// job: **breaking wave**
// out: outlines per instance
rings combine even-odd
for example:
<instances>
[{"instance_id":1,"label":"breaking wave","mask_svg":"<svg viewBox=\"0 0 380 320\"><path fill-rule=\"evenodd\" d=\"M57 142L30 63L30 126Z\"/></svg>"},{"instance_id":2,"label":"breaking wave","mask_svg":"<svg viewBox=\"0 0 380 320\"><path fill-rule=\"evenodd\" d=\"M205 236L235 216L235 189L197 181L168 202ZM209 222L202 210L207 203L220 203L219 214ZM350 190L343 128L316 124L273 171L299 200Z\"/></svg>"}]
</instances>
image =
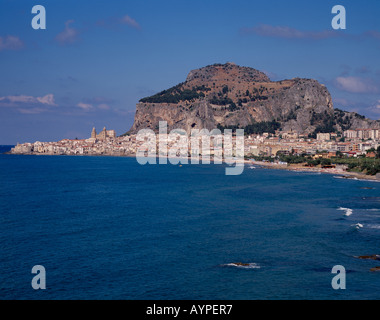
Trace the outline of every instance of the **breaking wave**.
<instances>
[{"instance_id":1,"label":"breaking wave","mask_svg":"<svg viewBox=\"0 0 380 320\"><path fill-rule=\"evenodd\" d=\"M358 223L350 226L355 230L359 230L364 227L363 224Z\"/></svg>"},{"instance_id":2,"label":"breaking wave","mask_svg":"<svg viewBox=\"0 0 380 320\"><path fill-rule=\"evenodd\" d=\"M360 178L349 176L339 176L335 175L334 177L333 175L333 178L340 179L352 180L366 182L375 182L379 183L380 181L380 180L378 180L370 179L372 180Z\"/></svg>"},{"instance_id":3,"label":"breaking wave","mask_svg":"<svg viewBox=\"0 0 380 320\"><path fill-rule=\"evenodd\" d=\"M342 211L346 211L345 212L344 216L348 217L352 215L353 213L353 209L340 207L341 208L336 209Z\"/></svg>"}]
</instances>

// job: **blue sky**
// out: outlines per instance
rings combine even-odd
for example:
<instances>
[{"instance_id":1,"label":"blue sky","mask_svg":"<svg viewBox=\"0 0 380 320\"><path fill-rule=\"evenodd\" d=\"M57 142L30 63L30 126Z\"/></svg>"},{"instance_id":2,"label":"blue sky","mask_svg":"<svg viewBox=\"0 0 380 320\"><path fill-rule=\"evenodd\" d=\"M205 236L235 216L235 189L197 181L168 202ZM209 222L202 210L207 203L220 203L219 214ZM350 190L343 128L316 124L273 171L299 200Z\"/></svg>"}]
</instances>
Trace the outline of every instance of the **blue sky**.
<instances>
[{"instance_id":1,"label":"blue sky","mask_svg":"<svg viewBox=\"0 0 380 320\"><path fill-rule=\"evenodd\" d=\"M334 107L358 112L374 119L380 119L380 0L354 1L295 1L191 0L98 1L70 0L39 1L35 0L0 0L0 144L14 144L18 142L54 141L66 138L88 138L94 125L99 131L105 126L121 135L132 126L136 104L139 99L184 81L190 70L215 63L232 62L264 71L274 80L297 77L314 78L327 86L334 100ZM347 29L336 31L331 28L332 8L336 4L344 5L347 12ZM30 11L34 5L46 6L47 30L35 30L30 26L33 15Z\"/></svg>"}]
</instances>

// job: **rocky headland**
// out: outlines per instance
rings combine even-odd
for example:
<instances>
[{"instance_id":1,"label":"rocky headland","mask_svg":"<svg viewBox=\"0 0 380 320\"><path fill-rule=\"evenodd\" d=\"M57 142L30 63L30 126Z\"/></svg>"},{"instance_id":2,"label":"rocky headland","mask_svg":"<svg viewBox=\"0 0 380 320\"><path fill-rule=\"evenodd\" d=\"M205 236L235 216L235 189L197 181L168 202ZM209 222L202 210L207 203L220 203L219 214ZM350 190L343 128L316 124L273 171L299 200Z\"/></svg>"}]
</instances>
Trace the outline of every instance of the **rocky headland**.
<instances>
[{"instance_id":1,"label":"rocky headland","mask_svg":"<svg viewBox=\"0 0 380 320\"><path fill-rule=\"evenodd\" d=\"M233 63L215 64L191 71L184 82L149 97L141 99L137 105L134 123L128 134L135 134L141 129L147 128L157 131L159 121L167 121L169 130L179 128L185 130L189 133L192 129L241 128L247 131L274 131L278 129L296 132L300 134L314 134L318 132L330 132L361 128L380 128L380 122L368 119L356 113L334 109L331 96L326 86L313 79L307 79L297 78L279 81L273 81L264 73L252 68L239 66Z\"/></svg>"}]
</instances>

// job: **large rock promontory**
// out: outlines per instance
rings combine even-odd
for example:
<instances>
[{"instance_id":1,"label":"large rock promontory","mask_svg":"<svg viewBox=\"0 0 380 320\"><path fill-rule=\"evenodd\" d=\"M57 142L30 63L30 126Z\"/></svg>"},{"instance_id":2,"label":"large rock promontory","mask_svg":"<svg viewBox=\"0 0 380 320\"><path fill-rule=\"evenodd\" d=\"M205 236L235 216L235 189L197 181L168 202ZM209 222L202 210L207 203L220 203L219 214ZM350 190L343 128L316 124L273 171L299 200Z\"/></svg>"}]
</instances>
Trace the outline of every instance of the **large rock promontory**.
<instances>
[{"instance_id":1,"label":"large rock promontory","mask_svg":"<svg viewBox=\"0 0 380 320\"><path fill-rule=\"evenodd\" d=\"M239 66L233 63L211 65L191 71L184 82L154 95L141 99L137 105L134 123L129 133L136 133L139 129L149 128L157 131L159 121L167 121L169 130L178 128L185 129L188 133L194 128L198 129L231 128L245 128L250 125L257 125L264 124L287 131L297 131L298 133L309 134L319 130L323 132L330 132L333 128L346 130L355 126L378 126L378 122L370 123L363 117L342 111L336 112L333 107L332 98L327 88L316 80L297 78L279 81L271 81L265 73L252 68ZM339 127L340 122L345 128Z\"/></svg>"}]
</instances>

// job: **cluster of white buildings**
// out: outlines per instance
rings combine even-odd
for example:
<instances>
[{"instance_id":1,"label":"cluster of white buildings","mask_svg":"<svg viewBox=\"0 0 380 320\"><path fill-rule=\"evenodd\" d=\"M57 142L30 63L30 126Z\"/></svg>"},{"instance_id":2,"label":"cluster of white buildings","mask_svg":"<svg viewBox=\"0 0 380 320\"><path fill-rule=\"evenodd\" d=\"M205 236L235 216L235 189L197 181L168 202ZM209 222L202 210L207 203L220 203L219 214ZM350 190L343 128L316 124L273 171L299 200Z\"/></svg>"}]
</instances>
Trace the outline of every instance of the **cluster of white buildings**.
<instances>
[{"instance_id":1,"label":"cluster of white buildings","mask_svg":"<svg viewBox=\"0 0 380 320\"><path fill-rule=\"evenodd\" d=\"M59 155L104 155L127 156L135 155L138 149L144 144L147 150L154 150L157 155L164 156L174 149L178 148L177 157L184 150L188 147L188 155L199 154L212 156L221 153L224 147L221 141L210 139L210 146L202 149L202 137L198 137L197 141L190 139L181 140L182 136L165 135L146 141L136 140L136 135L117 137L115 131L104 128L98 135L94 128L90 139L74 140L66 139L56 142L41 142L18 144L11 152L15 154L36 154ZM367 153L372 148L377 149L380 145L379 129L361 129L344 131L343 137L339 137L336 133L319 133L316 139L312 139L294 132L279 132L275 135L265 133L261 135L252 135L244 137L244 155L248 157L253 156L275 156L280 153L301 155L302 154L314 155L321 151L328 151L332 156L338 152L351 156L356 156ZM232 150L236 150L236 137L232 137Z\"/></svg>"},{"instance_id":2,"label":"cluster of white buildings","mask_svg":"<svg viewBox=\"0 0 380 320\"><path fill-rule=\"evenodd\" d=\"M105 127L98 135L94 129L91 138L87 139L77 139L73 140L69 139L64 139L57 142L40 142L17 144L10 152L14 154L34 154L57 155L112 155L129 156L134 154L136 149L137 149L136 140L128 136L124 137L116 137L116 134L114 130L106 130Z\"/></svg>"},{"instance_id":3,"label":"cluster of white buildings","mask_svg":"<svg viewBox=\"0 0 380 320\"><path fill-rule=\"evenodd\" d=\"M362 140L379 140L380 138L380 130L378 129L358 129L356 130L350 130L344 131L344 137L355 140L357 139Z\"/></svg>"},{"instance_id":4,"label":"cluster of white buildings","mask_svg":"<svg viewBox=\"0 0 380 320\"><path fill-rule=\"evenodd\" d=\"M314 155L319 152L326 151L333 156L338 152L351 156L366 155L368 150L373 148L377 149L380 145L379 129L361 129L359 130L349 130L344 132L343 137L339 137L336 133L319 133L316 139L312 139L294 132L279 132L273 136L267 134L247 137L245 144L245 154L255 156L276 156L279 152L285 154L291 154L302 155L300 154Z\"/></svg>"}]
</instances>

